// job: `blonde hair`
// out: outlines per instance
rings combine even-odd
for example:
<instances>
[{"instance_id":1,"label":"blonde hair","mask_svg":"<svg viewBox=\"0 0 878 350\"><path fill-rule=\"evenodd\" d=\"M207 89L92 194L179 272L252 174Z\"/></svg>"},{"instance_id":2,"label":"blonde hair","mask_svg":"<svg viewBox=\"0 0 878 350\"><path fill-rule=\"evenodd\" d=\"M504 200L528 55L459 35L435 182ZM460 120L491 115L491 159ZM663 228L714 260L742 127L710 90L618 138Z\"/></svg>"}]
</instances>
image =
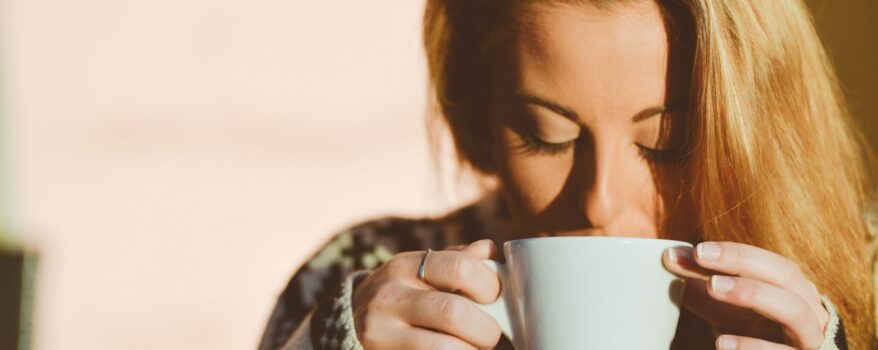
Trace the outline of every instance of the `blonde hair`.
<instances>
[{"instance_id":1,"label":"blonde hair","mask_svg":"<svg viewBox=\"0 0 878 350\"><path fill-rule=\"evenodd\" d=\"M663 5L682 9L682 15L668 10L675 30L686 33L692 68L690 100L691 120L687 120L689 201L696 210L703 240L741 242L774 251L797 263L806 276L835 304L844 322L849 343L853 349L871 349L876 345L872 269L871 237L866 222L866 182L863 140L853 127L838 82L802 0L668 0ZM485 49L514 19L513 6L500 5L524 1L495 2L488 0L428 0L425 16L424 37L432 89L442 120L449 127L460 162L488 176L495 171L490 152L489 106L491 53ZM600 0L602 6L612 1Z\"/></svg>"}]
</instances>

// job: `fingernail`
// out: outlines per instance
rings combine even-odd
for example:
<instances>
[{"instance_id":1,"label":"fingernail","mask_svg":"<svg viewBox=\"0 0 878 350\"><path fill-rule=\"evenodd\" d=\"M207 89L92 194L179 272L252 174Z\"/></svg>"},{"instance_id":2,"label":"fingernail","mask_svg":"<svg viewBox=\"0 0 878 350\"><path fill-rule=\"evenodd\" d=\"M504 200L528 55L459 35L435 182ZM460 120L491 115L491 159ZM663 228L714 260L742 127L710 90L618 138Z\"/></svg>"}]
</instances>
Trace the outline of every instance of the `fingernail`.
<instances>
[{"instance_id":1,"label":"fingernail","mask_svg":"<svg viewBox=\"0 0 878 350\"><path fill-rule=\"evenodd\" d=\"M671 262L679 265L683 264L687 261L691 260L691 252L689 248L685 247L673 247L668 249L668 257Z\"/></svg>"},{"instance_id":2,"label":"fingernail","mask_svg":"<svg viewBox=\"0 0 878 350\"><path fill-rule=\"evenodd\" d=\"M710 283L712 290L718 293L723 293L723 294L728 292L733 288L735 283L733 279L729 277L723 276L715 275L711 277L711 281Z\"/></svg>"},{"instance_id":3,"label":"fingernail","mask_svg":"<svg viewBox=\"0 0 878 350\"><path fill-rule=\"evenodd\" d=\"M718 338L717 345L719 350L732 350L737 349L738 344L737 340L732 337L726 336L721 336Z\"/></svg>"},{"instance_id":4,"label":"fingernail","mask_svg":"<svg viewBox=\"0 0 878 350\"><path fill-rule=\"evenodd\" d=\"M721 253L721 249L719 245L714 243L700 243L696 248L696 253L700 259L711 261L718 259Z\"/></svg>"}]
</instances>

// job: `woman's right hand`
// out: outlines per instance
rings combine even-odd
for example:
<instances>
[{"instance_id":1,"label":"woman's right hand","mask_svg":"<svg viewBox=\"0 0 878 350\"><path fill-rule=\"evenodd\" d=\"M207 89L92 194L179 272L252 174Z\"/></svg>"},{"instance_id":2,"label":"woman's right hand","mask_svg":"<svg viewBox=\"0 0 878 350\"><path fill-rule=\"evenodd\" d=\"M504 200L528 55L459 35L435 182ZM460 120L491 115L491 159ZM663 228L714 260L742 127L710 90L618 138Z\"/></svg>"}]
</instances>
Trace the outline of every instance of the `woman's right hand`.
<instances>
[{"instance_id":1,"label":"woman's right hand","mask_svg":"<svg viewBox=\"0 0 878 350\"><path fill-rule=\"evenodd\" d=\"M423 282L416 276L425 251L408 252L397 254L356 285L352 300L354 323L359 341L367 350L394 349L489 349L494 347L500 339L501 331L496 321L471 301L486 304L494 302L498 297L500 286L498 275L480 261L496 257L497 247L489 240L481 240L466 246L460 246L430 253L425 267L426 277Z\"/></svg>"}]
</instances>

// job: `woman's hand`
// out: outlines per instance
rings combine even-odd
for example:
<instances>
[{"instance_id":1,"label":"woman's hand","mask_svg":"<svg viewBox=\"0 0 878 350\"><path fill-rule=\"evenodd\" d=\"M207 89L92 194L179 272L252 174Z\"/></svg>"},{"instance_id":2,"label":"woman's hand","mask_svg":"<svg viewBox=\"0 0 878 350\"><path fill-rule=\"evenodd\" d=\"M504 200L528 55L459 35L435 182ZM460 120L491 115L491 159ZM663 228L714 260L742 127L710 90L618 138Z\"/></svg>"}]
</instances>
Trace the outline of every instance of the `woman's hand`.
<instances>
[{"instance_id":1,"label":"woman's hand","mask_svg":"<svg viewBox=\"0 0 878 350\"><path fill-rule=\"evenodd\" d=\"M804 275L795 263L775 253L749 245L729 242L703 242L695 248L681 247L666 250L662 261L670 271L687 279L683 301L683 305L694 314L708 322L716 331L724 334L716 342L717 349L816 349L824 342L824 331L829 319L829 314L822 305L821 298L816 288Z\"/></svg>"},{"instance_id":2,"label":"woman's hand","mask_svg":"<svg viewBox=\"0 0 878 350\"><path fill-rule=\"evenodd\" d=\"M499 293L500 283L497 274L480 261L496 256L496 246L489 240L482 240L467 246L452 247L447 250L431 252L425 266L426 278L422 281L418 279L418 270L425 251L399 253L358 284L353 295L353 315L358 338L365 349L492 349L499 341L501 333L498 323L470 300L485 304L495 301Z\"/></svg>"}]
</instances>

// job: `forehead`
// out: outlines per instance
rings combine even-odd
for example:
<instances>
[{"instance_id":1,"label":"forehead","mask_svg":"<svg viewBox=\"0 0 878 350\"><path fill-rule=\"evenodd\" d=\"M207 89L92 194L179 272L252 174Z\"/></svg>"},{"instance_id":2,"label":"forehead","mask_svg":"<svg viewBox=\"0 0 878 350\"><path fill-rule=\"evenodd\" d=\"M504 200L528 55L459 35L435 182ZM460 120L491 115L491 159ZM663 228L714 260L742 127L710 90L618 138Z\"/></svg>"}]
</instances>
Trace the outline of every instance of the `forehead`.
<instances>
[{"instance_id":1,"label":"forehead","mask_svg":"<svg viewBox=\"0 0 878 350\"><path fill-rule=\"evenodd\" d=\"M530 7L521 19L509 52L512 71L510 77L517 79L516 88L531 93L541 94L593 113L623 113L627 110L636 110L650 104L662 104L664 100L668 53L667 34L661 8L653 1L638 1L607 7L596 7L588 4Z\"/></svg>"}]
</instances>

